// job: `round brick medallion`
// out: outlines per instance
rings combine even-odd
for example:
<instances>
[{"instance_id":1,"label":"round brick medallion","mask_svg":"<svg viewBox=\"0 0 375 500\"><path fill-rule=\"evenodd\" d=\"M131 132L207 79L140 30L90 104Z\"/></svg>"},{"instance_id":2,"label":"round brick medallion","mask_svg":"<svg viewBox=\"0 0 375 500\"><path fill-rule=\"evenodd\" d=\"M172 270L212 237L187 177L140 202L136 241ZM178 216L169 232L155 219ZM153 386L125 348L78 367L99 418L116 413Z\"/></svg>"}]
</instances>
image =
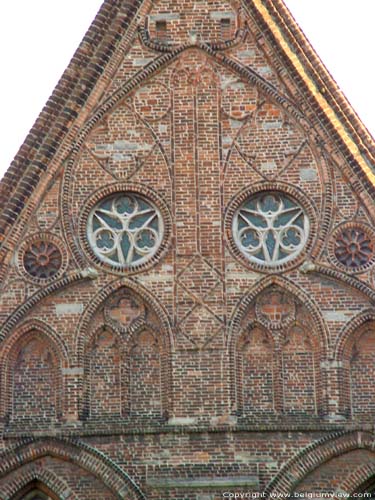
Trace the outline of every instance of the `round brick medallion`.
<instances>
[{"instance_id":1,"label":"round brick medallion","mask_svg":"<svg viewBox=\"0 0 375 500\"><path fill-rule=\"evenodd\" d=\"M34 235L25 241L21 246L18 252L18 264L21 271L27 278L35 282L44 284L59 278L66 269L67 257L64 251L64 246L60 239L53 235L48 233L40 233Z\"/></svg>"},{"instance_id":2,"label":"round brick medallion","mask_svg":"<svg viewBox=\"0 0 375 500\"><path fill-rule=\"evenodd\" d=\"M336 266L348 272L362 272L372 266L375 260L375 236L373 230L365 224L357 223L345 223L336 228L331 237L329 250L331 259Z\"/></svg>"}]
</instances>

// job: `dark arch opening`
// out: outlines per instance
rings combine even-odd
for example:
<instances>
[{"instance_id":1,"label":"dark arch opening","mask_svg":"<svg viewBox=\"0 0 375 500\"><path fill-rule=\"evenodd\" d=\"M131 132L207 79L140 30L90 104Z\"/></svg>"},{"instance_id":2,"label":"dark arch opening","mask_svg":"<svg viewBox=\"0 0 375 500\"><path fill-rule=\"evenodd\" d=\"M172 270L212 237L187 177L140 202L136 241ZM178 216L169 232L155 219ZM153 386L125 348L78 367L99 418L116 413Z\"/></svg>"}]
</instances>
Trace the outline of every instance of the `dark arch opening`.
<instances>
[{"instance_id":1,"label":"dark arch opening","mask_svg":"<svg viewBox=\"0 0 375 500\"><path fill-rule=\"evenodd\" d=\"M60 500L49 488L39 481L33 481L27 485L14 496L13 495L12 500Z\"/></svg>"},{"instance_id":2,"label":"dark arch opening","mask_svg":"<svg viewBox=\"0 0 375 500\"><path fill-rule=\"evenodd\" d=\"M364 483L355 491L351 497L351 500L358 500L358 498L360 498L368 500L375 500L375 475L370 478Z\"/></svg>"}]
</instances>

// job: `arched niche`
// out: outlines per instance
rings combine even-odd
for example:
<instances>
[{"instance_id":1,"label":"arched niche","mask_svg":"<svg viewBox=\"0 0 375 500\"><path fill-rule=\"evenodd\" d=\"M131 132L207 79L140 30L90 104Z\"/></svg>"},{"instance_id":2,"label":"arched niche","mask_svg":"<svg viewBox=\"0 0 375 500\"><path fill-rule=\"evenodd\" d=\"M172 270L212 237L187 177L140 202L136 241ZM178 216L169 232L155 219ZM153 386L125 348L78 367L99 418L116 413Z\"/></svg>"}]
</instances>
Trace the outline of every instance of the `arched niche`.
<instances>
[{"instance_id":1,"label":"arched niche","mask_svg":"<svg viewBox=\"0 0 375 500\"><path fill-rule=\"evenodd\" d=\"M269 282L267 286L259 286L242 299L232 320L232 337L230 341L232 356L232 392L237 413L244 416L250 416L265 411L309 418L323 414L326 406L323 394L323 382L320 367L325 351L323 340L324 326L316 320L319 316L310 299L303 301L303 293L294 293L294 287L284 285L289 283Z\"/></svg>"},{"instance_id":2,"label":"arched niche","mask_svg":"<svg viewBox=\"0 0 375 500\"><path fill-rule=\"evenodd\" d=\"M341 410L346 416L350 415L355 419L372 419L375 414L375 395L373 390L375 379L375 319L370 319L356 328L351 329L350 334L347 335L341 351L340 394L340 400Z\"/></svg>"},{"instance_id":3,"label":"arched niche","mask_svg":"<svg viewBox=\"0 0 375 500\"><path fill-rule=\"evenodd\" d=\"M169 338L157 313L150 303L136 291L124 285L115 290L101 301L87 322L86 333L83 344L84 357L84 399L82 407L82 418L87 419L117 418L136 419L150 418L165 419L169 411L170 393L171 389L170 350Z\"/></svg>"},{"instance_id":4,"label":"arched niche","mask_svg":"<svg viewBox=\"0 0 375 500\"><path fill-rule=\"evenodd\" d=\"M315 472L319 483L319 491L323 491L322 484L324 479L330 492L330 498L343 498L343 492L350 494L368 478L373 476L374 472L372 464L372 457L374 453L374 433L359 431L352 432L344 431L336 431L314 441L304 448L297 450L295 454L281 466L279 471L266 487L264 491L266 498L277 497L288 497L293 498L293 492L298 491L312 493L316 488L309 492L307 483L312 484L310 479ZM338 466L329 467L333 460L338 460ZM331 478L330 474L339 472L339 477Z\"/></svg>"},{"instance_id":5,"label":"arched niche","mask_svg":"<svg viewBox=\"0 0 375 500\"><path fill-rule=\"evenodd\" d=\"M156 333L146 326L133 335L132 342L127 354L126 364L128 370L130 411L130 415L138 417L147 416L155 416L162 415L163 409L162 403L163 399L162 390L163 384L162 378L163 352L162 343Z\"/></svg>"},{"instance_id":6,"label":"arched niche","mask_svg":"<svg viewBox=\"0 0 375 500\"><path fill-rule=\"evenodd\" d=\"M28 494L35 488L55 499L80 500L80 486L74 478L80 477L86 487L85 491L87 498L95 498L109 500L116 498L125 498L129 500L146 500L145 496L139 487L125 471L105 453L91 446L76 439L60 439L51 437L41 439L29 437L27 441L22 440L9 449L1 454L2 473L0 480L0 498L9 500L22 494Z\"/></svg>"},{"instance_id":7,"label":"arched niche","mask_svg":"<svg viewBox=\"0 0 375 500\"><path fill-rule=\"evenodd\" d=\"M308 414L318 414L319 383L319 347L310 334L311 331L308 325L312 319L305 317L305 325L297 322L290 327L286 333L284 341L281 349L282 365L283 395L283 408L284 412L298 412ZM303 310L302 314L306 314Z\"/></svg>"},{"instance_id":8,"label":"arched niche","mask_svg":"<svg viewBox=\"0 0 375 500\"><path fill-rule=\"evenodd\" d=\"M4 344L1 349L0 360L2 369L1 392L2 413L6 421L13 425L32 426L36 422L40 425L48 425L61 419L64 412L64 383L62 370L68 366L68 356L64 345L52 329L40 321L33 320L22 324Z\"/></svg>"},{"instance_id":9,"label":"arched niche","mask_svg":"<svg viewBox=\"0 0 375 500\"><path fill-rule=\"evenodd\" d=\"M253 324L246 328L238 340L236 351L237 372L237 389L238 407L241 413L251 413L273 412L275 408L274 401L274 389L275 369L273 353L274 347L273 340L265 328L257 324Z\"/></svg>"},{"instance_id":10,"label":"arched niche","mask_svg":"<svg viewBox=\"0 0 375 500\"><path fill-rule=\"evenodd\" d=\"M121 359L121 349L119 336L109 327L101 326L96 332L87 350L87 357L85 365L88 388L87 386L88 413L91 418L116 417L122 416L123 412L122 404L125 381L123 377L123 369Z\"/></svg>"}]
</instances>

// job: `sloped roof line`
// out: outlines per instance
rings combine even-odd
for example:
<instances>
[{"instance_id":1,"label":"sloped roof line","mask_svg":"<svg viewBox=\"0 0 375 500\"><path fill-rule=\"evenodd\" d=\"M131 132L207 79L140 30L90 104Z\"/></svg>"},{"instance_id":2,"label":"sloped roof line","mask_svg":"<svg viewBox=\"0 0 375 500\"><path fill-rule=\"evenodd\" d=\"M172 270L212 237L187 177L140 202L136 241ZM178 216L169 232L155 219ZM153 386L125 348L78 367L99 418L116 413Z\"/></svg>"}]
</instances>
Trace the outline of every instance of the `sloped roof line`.
<instances>
[{"instance_id":1,"label":"sloped roof line","mask_svg":"<svg viewBox=\"0 0 375 500\"><path fill-rule=\"evenodd\" d=\"M2 210L0 217L5 225L15 223L14 215L18 215L20 208L31 194L46 168L46 164L55 154L59 141L67 135L71 121L82 107L99 79L108 60L119 42L119 31L125 32L143 0L105 0L54 90L19 150L0 183L0 206ZM0 224L0 241L2 241L5 231L3 224ZM111 30L115 23L116 29ZM74 109L71 102L75 104Z\"/></svg>"},{"instance_id":2,"label":"sloped roof line","mask_svg":"<svg viewBox=\"0 0 375 500\"><path fill-rule=\"evenodd\" d=\"M133 19L145 0L105 0L97 15L46 105L35 123L0 184L0 204L3 208L0 221L0 243L3 239L8 227L14 223L56 152L60 141L68 135L69 125L83 107L91 92L95 87L122 36L126 34ZM282 0L243 0L245 8L256 10L265 27L276 41L279 49L289 61L292 68L300 77L312 97L323 111L325 116L336 136L347 149L360 167L360 171L371 186L375 188L375 142L366 129L314 51ZM85 90L79 89L81 83L85 84Z\"/></svg>"},{"instance_id":3,"label":"sloped roof line","mask_svg":"<svg viewBox=\"0 0 375 500\"><path fill-rule=\"evenodd\" d=\"M305 61L309 66L310 70L315 73L317 78L322 82L323 86L331 91L332 97L335 101L338 110L345 110L347 117L351 119L348 123L352 129L353 133L357 135L361 143L363 142L364 147L368 148L371 154L375 156L375 140L363 123L333 77L327 69L323 62L306 37L291 13L280 0L276 0L272 3L267 0L268 4L273 11L282 21L286 31L294 40L305 55ZM360 139L357 126L363 135ZM354 120L356 126L352 125ZM319 67L319 72L315 69Z\"/></svg>"},{"instance_id":4,"label":"sloped roof line","mask_svg":"<svg viewBox=\"0 0 375 500\"><path fill-rule=\"evenodd\" d=\"M294 69L302 79L310 93L323 111L342 141L358 163L371 185L375 186L375 142L322 62L282 0L251 0L245 0L248 6L254 6L263 19L265 24L290 62ZM313 79L309 74L313 75Z\"/></svg>"}]
</instances>

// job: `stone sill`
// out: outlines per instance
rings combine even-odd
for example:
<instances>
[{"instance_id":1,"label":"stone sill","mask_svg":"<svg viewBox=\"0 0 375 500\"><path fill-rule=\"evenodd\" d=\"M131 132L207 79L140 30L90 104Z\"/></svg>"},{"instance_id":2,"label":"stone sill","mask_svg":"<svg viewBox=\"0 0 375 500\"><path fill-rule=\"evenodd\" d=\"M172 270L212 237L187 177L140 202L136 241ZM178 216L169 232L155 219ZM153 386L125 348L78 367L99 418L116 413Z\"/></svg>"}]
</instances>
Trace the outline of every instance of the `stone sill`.
<instances>
[{"instance_id":1,"label":"stone sill","mask_svg":"<svg viewBox=\"0 0 375 500\"><path fill-rule=\"evenodd\" d=\"M168 489L166 490L175 489L211 489L218 490L222 489L246 487L251 488L259 488L259 481L257 477L253 476L247 477L228 477L218 478L204 477L192 479L190 478L149 478L145 481L149 487L156 489Z\"/></svg>"},{"instance_id":2,"label":"stone sill","mask_svg":"<svg viewBox=\"0 0 375 500\"><path fill-rule=\"evenodd\" d=\"M342 422L332 423L323 422L319 423L281 423L265 424L261 425L252 423L244 424L215 426L202 424L198 425L176 425L172 426L167 424L145 424L114 423L113 421L108 423L102 422L85 423L77 422L61 423L49 428L33 427L20 429L13 426L0 426L0 435L5 439L31 437L77 437L100 436L127 435L168 434L221 433L233 433L246 432L250 433L305 432L330 432L353 431L374 431L374 423L346 423Z\"/></svg>"}]
</instances>

